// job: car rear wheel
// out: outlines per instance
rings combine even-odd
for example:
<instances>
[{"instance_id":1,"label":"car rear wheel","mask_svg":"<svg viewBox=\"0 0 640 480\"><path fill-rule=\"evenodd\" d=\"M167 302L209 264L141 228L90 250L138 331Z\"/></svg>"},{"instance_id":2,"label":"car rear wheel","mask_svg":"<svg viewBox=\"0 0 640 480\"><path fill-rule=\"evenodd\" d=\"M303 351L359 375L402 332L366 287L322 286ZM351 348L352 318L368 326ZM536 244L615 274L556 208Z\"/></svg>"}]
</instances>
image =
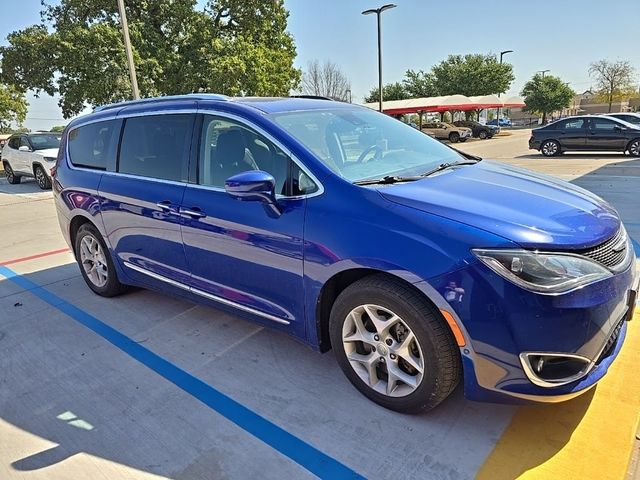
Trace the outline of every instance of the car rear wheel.
<instances>
[{"instance_id":1,"label":"car rear wheel","mask_svg":"<svg viewBox=\"0 0 640 480\"><path fill-rule=\"evenodd\" d=\"M630 142L630 143L627 150L629 151L630 155L637 157L640 157L640 139L635 139Z\"/></svg>"},{"instance_id":2,"label":"car rear wheel","mask_svg":"<svg viewBox=\"0 0 640 480\"><path fill-rule=\"evenodd\" d=\"M448 138L451 143L456 143L460 140L460 136L457 132L454 132L450 133Z\"/></svg>"},{"instance_id":3,"label":"car rear wheel","mask_svg":"<svg viewBox=\"0 0 640 480\"><path fill-rule=\"evenodd\" d=\"M3 166L7 180L9 184L19 184L21 181L21 177L15 174L12 168L8 162L3 162Z\"/></svg>"},{"instance_id":4,"label":"car rear wheel","mask_svg":"<svg viewBox=\"0 0 640 480\"><path fill-rule=\"evenodd\" d=\"M51 182L49 178L46 174L43 167L37 164L34 169L34 175L37 183L39 187L43 190L47 190L51 189Z\"/></svg>"},{"instance_id":5,"label":"car rear wheel","mask_svg":"<svg viewBox=\"0 0 640 480\"><path fill-rule=\"evenodd\" d=\"M350 285L338 296L331 311L330 324L331 341L338 363L349 380L362 394L385 408L401 412L413 413L432 409L445 399L454 389L459 382L461 368L458 348L448 327L440 315L421 294L400 282L383 275L372 275Z\"/></svg>"},{"instance_id":6,"label":"car rear wheel","mask_svg":"<svg viewBox=\"0 0 640 480\"><path fill-rule=\"evenodd\" d=\"M560 154L560 146L558 142L554 140L545 140L541 145L540 150L543 155L548 157L555 156Z\"/></svg>"},{"instance_id":7,"label":"car rear wheel","mask_svg":"<svg viewBox=\"0 0 640 480\"><path fill-rule=\"evenodd\" d=\"M75 254L83 277L89 288L99 295L106 297L112 297L124 292L127 288L118 279L112 259L102 237L97 229L92 225L87 223L81 226L77 233L75 241Z\"/></svg>"},{"instance_id":8,"label":"car rear wheel","mask_svg":"<svg viewBox=\"0 0 640 480\"><path fill-rule=\"evenodd\" d=\"M483 140L487 138L487 132L483 131L480 131L478 135L478 138Z\"/></svg>"}]
</instances>

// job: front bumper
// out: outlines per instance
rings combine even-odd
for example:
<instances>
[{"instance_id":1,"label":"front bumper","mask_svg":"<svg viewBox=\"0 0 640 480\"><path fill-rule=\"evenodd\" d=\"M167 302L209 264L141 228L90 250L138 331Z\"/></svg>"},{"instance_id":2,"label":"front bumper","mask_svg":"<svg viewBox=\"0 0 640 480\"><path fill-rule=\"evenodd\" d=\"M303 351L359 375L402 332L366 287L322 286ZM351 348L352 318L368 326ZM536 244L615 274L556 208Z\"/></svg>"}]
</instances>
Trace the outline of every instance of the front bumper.
<instances>
[{"instance_id":1,"label":"front bumper","mask_svg":"<svg viewBox=\"0 0 640 480\"><path fill-rule=\"evenodd\" d=\"M565 294L553 296L528 292L485 270L483 265L476 264L430 281L431 285L447 300L450 308L458 315L467 342L461 350L464 370L465 396L474 400L506 403L559 402L579 395L590 389L604 376L622 348L626 332L628 315L633 313L634 305L629 305L632 290L638 290L634 261L625 271L606 279ZM573 382L551 387L537 386L527 377L519 357L520 353L530 351L568 353L588 358L593 363L584 376ZM462 294L446 296L453 286Z\"/></svg>"}]
</instances>

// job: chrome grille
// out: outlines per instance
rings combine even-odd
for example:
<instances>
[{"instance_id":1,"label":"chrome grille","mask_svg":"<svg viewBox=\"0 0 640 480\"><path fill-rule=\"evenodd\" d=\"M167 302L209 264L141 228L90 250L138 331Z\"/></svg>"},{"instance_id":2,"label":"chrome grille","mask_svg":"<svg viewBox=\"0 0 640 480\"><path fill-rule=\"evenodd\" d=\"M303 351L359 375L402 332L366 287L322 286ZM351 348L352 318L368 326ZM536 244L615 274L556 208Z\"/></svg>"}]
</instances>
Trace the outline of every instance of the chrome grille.
<instances>
[{"instance_id":1,"label":"chrome grille","mask_svg":"<svg viewBox=\"0 0 640 480\"><path fill-rule=\"evenodd\" d=\"M624 228L621 228L612 238L595 247L576 251L579 254L588 257L601 264L610 268L614 268L620 265L625 260L627 253L628 244Z\"/></svg>"}]
</instances>

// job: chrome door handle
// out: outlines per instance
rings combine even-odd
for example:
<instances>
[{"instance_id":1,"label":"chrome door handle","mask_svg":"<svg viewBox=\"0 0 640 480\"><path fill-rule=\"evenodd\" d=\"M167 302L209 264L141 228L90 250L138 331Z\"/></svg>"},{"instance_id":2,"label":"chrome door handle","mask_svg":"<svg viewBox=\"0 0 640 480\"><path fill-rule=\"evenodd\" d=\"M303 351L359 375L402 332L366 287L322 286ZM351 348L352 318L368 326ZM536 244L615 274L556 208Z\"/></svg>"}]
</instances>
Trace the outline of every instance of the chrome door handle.
<instances>
[{"instance_id":1,"label":"chrome door handle","mask_svg":"<svg viewBox=\"0 0 640 480\"><path fill-rule=\"evenodd\" d=\"M182 216L193 218L202 218L207 217L205 213L201 211L201 209L197 207L187 208L180 207L179 212Z\"/></svg>"},{"instance_id":2,"label":"chrome door handle","mask_svg":"<svg viewBox=\"0 0 640 480\"><path fill-rule=\"evenodd\" d=\"M161 210L168 213L178 213L178 207L173 204L169 201L164 201L156 203L156 206Z\"/></svg>"}]
</instances>

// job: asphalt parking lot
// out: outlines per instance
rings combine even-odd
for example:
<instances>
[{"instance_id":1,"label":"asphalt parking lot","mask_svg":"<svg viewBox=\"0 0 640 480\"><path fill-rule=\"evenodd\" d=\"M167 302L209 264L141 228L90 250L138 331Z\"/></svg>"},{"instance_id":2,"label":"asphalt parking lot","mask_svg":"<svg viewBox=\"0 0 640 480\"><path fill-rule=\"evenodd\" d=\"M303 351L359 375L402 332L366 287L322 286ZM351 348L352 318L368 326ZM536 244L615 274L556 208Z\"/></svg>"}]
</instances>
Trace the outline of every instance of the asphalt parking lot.
<instances>
[{"instance_id":1,"label":"asphalt parking lot","mask_svg":"<svg viewBox=\"0 0 640 480\"><path fill-rule=\"evenodd\" d=\"M0 478L69 479L171 479L324 478L420 479L503 478L623 478L627 474L640 408L640 378L635 373L640 340L639 316L631 323L625 347L608 375L597 388L572 401L556 405L521 407L476 403L465 400L460 389L436 410L422 415L403 415L385 410L362 397L343 376L331 353L318 355L287 336L203 306L138 289L115 299L100 298L88 290L60 233L51 193L40 191L33 180L16 186L0 182ZM617 207L632 237L640 242L640 160L617 154L569 154L549 159L527 149L528 130L519 130L508 136L456 145L460 150L557 176L597 193Z\"/></svg>"}]
</instances>

